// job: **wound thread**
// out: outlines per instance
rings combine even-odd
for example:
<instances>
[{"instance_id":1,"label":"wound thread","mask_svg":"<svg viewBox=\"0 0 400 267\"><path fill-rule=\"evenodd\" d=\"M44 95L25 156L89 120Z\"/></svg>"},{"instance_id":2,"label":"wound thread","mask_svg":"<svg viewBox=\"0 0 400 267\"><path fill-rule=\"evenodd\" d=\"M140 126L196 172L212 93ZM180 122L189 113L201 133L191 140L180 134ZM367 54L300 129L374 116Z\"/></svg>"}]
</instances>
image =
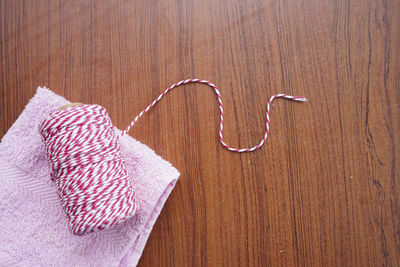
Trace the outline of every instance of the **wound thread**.
<instances>
[{"instance_id":1,"label":"wound thread","mask_svg":"<svg viewBox=\"0 0 400 267\"><path fill-rule=\"evenodd\" d=\"M107 112L103 107L96 105L83 105L79 106L71 106L53 113L38 126L46 150L51 172L51 176L56 185L61 204L66 212L71 230L74 234L81 235L108 228L133 216L138 207L132 182L128 175L124 160L121 154L118 138Z\"/></svg>"}]
</instances>

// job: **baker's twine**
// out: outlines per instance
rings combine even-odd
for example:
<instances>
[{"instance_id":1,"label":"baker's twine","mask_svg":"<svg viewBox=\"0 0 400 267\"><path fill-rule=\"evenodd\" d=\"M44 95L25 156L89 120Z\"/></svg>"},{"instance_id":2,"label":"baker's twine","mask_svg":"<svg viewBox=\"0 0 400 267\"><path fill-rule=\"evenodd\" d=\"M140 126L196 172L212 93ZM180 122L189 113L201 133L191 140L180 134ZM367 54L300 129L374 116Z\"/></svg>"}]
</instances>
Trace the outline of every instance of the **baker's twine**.
<instances>
[{"instance_id":1,"label":"baker's twine","mask_svg":"<svg viewBox=\"0 0 400 267\"><path fill-rule=\"evenodd\" d=\"M300 96L293 96L282 94L276 94L269 99L267 105L265 134L260 143L253 147L247 148L235 148L226 144L223 138L223 105L220 92L216 86L208 81L197 79L186 79L172 85L156 98L152 103L136 116L129 126L118 136L115 131L106 109L98 105L89 105L71 106L54 112L38 126L46 151L48 160L50 165L51 177L55 181L58 195L69 220L70 229L74 234L81 235L108 228L124 221L133 216L138 208L133 185L126 168L121 152L118 138L126 134L144 113L148 111L170 91L179 86L190 83L204 83L213 89L218 99L220 112L220 122L219 137L220 141L225 148L234 152L249 152L260 148L265 142L268 136L270 119L269 115L271 102L278 97L296 101L305 102L307 98Z\"/></svg>"}]
</instances>

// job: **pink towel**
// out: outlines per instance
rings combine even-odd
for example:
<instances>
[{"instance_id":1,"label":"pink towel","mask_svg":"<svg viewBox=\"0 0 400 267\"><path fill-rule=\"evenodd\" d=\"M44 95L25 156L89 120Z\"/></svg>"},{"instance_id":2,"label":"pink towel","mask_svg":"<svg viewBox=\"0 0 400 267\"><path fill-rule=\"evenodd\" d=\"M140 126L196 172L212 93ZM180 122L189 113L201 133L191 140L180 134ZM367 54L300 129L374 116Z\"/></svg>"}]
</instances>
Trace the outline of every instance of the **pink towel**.
<instances>
[{"instance_id":1,"label":"pink towel","mask_svg":"<svg viewBox=\"0 0 400 267\"><path fill-rule=\"evenodd\" d=\"M37 126L48 114L61 106L70 102L45 88L38 88L37 92L20 116L1 141L0 146L0 266L18 265L31 266L136 266L152 228L165 202L175 185L180 173L169 163L161 158L145 145L126 135L121 138L121 147L131 178L133 179L140 208L134 217L123 223L106 230L84 236L75 236L70 232L66 216L60 204L55 188L54 182L50 180L49 167L45 157L44 148L37 130Z\"/></svg>"}]
</instances>

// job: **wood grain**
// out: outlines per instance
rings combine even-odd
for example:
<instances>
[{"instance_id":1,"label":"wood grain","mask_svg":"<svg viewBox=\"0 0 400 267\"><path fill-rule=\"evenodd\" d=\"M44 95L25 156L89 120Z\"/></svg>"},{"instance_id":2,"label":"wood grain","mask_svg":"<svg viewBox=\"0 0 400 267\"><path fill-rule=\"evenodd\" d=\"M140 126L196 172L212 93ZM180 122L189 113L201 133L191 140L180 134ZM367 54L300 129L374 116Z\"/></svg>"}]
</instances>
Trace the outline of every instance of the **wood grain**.
<instances>
[{"instance_id":1,"label":"wood grain","mask_svg":"<svg viewBox=\"0 0 400 267\"><path fill-rule=\"evenodd\" d=\"M189 85L172 92L134 127L130 134L153 149L181 172L181 177L165 206L154 228L140 261L140 266L400 266L400 2L395 0L346 1L290 0L254 0L82 1L3 1L0 5L0 137L5 134L39 86L46 86L73 102L98 103L108 109L116 126L123 128L162 91L171 84L185 78L200 78L210 80L220 87L225 106L225 137L229 145L247 147L258 142L263 133L267 97L279 92L308 96L307 105L278 100L272 105L271 132L264 148L253 153L239 154L229 152L219 144L217 136L219 114L215 97L207 86Z\"/></svg>"}]
</instances>

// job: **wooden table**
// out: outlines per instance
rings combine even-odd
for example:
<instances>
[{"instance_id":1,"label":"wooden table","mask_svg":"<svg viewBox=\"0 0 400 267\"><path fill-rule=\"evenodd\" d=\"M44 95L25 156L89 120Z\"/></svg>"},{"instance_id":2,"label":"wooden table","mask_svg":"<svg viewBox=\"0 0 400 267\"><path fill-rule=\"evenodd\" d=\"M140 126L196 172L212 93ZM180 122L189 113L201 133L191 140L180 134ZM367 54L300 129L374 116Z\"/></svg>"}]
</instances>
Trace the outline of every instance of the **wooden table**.
<instances>
[{"instance_id":1,"label":"wooden table","mask_svg":"<svg viewBox=\"0 0 400 267\"><path fill-rule=\"evenodd\" d=\"M45 86L74 102L96 103L107 107L116 126L122 129L145 107L169 85L182 79L194 77L210 80L220 87L225 106L225 138L230 145L244 147L256 144L263 134L267 98L279 92L308 96L306 105L278 99L272 106L270 135L264 147L256 152L241 154L229 152L220 145L217 134L219 119L216 99L211 90L203 85L189 85L175 90L150 112L143 117L129 134L152 148L181 172L181 177L165 206L154 228L140 261L141 266L400 266L400 2L395 0L377 1L258 0L78 1L0 1L0 137L5 134L39 86Z\"/></svg>"}]
</instances>

